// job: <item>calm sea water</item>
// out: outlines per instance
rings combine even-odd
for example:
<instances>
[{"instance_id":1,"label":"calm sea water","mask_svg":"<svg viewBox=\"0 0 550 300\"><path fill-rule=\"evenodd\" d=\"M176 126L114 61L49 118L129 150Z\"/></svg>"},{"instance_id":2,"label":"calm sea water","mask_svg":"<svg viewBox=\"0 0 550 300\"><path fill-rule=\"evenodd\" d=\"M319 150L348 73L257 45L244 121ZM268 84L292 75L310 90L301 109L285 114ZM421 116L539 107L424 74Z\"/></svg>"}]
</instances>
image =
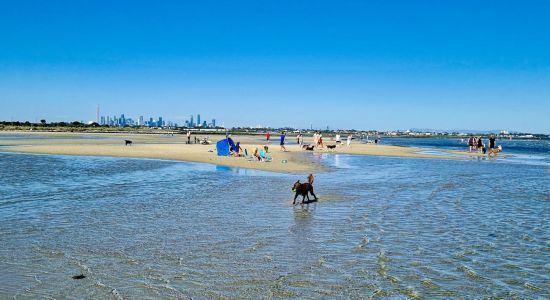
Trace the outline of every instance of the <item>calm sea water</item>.
<instances>
[{"instance_id":1,"label":"calm sea water","mask_svg":"<svg viewBox=\"0 0 550 300\"><path fill-rule=\"evenodd\" d=\"M525 164L543 165L550 166L550 140L543 140L497 139L495 144L503 146L503 153L506 157L506 162ZM408 146L417 147L430 150L453 150L468 151L467 139L447 138L384 138L380 143L387 145ZM488 139L483 139L484 144L488 145Z\"/></svg>"},{"instance_id":2,"label":"calm sea water","mask_svg":"<svg viewBox=\"0 0 550 300\"><path fill-rule=\"evenodd\" d=\"M154 160L11 154L0 154L0 298L32 299L39 298L261 298L442 298L549 298L550 291L550 167L546 165L496 160L457 161L317 154L314 158L331 167L332 172L317 175L315 185L320 202L304 206L291 206L291 184L306 175L284 175L198 164ZM71 277L82 273L88 277L77 281Z\"/></svg>"}]
</instances>

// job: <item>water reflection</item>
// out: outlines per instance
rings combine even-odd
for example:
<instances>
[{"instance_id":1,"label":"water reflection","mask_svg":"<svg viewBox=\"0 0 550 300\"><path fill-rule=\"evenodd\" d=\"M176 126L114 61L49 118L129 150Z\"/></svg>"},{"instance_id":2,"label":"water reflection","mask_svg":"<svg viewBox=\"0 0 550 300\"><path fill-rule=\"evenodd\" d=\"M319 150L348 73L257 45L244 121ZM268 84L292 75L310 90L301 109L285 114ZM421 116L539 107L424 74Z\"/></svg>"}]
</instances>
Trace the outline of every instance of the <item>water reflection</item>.
<instances>
[{"instance_id":1,"label":"water reflection","mask_svg":"<svg viewBox=\"0 0 550 300\"><path fill-rule=\"evenodd\" d=\"M0 298L112 298L115 294L127 298L358 298L372 295L390 298L470 298L491 297L548 298L547 264L549 259L546 249L550 168L546 166L459 161L406 159L383 157L313 154L319 162L334 167L331 173L316 174L315 190L320 202L292 206L291 186L298 176L197 164L152 160L11 154L0 154L0 167L8 176L0 176L0 270ZM86 279L74 281L72 275L86 274Z\"/></svg>"}]
</instances>

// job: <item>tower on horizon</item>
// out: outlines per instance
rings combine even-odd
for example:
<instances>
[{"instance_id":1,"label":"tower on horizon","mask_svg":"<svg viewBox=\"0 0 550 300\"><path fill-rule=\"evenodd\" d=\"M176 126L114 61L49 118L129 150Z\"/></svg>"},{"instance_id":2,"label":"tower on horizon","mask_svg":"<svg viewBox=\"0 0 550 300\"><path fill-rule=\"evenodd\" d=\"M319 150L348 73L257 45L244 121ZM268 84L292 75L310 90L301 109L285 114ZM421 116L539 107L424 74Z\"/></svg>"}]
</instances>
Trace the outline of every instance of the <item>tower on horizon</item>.
<instances>
[{"instance_id":1,"label":"tower on horizon","mask_svg":"<svg viewBox=\"0 0 550 300\"><path fill-rule=\"evenodd\" d=\"M99 104L97 104L96 115L96 123L98 123L99 125L100 119L100 115L99 117L100 113L100 109Z\"/></svg>"}]
</instances>

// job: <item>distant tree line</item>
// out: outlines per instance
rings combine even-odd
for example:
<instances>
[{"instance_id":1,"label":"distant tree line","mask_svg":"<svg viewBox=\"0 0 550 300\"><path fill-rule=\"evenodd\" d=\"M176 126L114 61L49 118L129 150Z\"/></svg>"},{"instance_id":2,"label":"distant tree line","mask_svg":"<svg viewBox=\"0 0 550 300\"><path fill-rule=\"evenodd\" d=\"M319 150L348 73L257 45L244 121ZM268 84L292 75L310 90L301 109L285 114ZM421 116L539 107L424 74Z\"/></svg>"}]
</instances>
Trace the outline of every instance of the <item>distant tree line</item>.
<instances>
[{"instance_id":1,"label":"distant tree line","mask_svg":"<svg viewBox=\"0 0 550 300\"><path fill-rule=\"evenodd\" d=\"M32 123L28 121L24 122L16 121L0 121L0 125L9 126L25 126L48 127L110 127L107 125L99 125L96 121L90 124L86 124L78 121L70 122L54 122L48 123L43 119L38 123Z\"/></svg>"}]
</instances>

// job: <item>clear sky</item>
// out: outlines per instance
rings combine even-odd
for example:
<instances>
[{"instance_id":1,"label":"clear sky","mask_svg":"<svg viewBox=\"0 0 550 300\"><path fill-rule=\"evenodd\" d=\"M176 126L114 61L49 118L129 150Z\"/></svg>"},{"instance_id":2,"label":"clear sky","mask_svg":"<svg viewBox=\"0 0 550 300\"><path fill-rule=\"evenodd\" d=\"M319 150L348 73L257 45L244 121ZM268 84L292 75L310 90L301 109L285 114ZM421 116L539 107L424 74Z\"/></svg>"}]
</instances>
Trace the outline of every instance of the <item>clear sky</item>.
<instances>
[{"instance_id":1,"label":"clear sky","mask_svg":"<svg viewBox=\"0 0 550 300\"><path fill-rule=\"evenodd\" d=\"M423 128L444 129L501 129L550 133L550 1L411 1L149 1L21 1L0 1L0 120L34 121L44 118L50 121L95 120L96 104L100 105L102 114L125 114L129 116L159 116L179 122L199 112L204 120L214 118L228 126L251 125L310 127L322 128L391 129Z\"/></svg>"}]
</instances>

